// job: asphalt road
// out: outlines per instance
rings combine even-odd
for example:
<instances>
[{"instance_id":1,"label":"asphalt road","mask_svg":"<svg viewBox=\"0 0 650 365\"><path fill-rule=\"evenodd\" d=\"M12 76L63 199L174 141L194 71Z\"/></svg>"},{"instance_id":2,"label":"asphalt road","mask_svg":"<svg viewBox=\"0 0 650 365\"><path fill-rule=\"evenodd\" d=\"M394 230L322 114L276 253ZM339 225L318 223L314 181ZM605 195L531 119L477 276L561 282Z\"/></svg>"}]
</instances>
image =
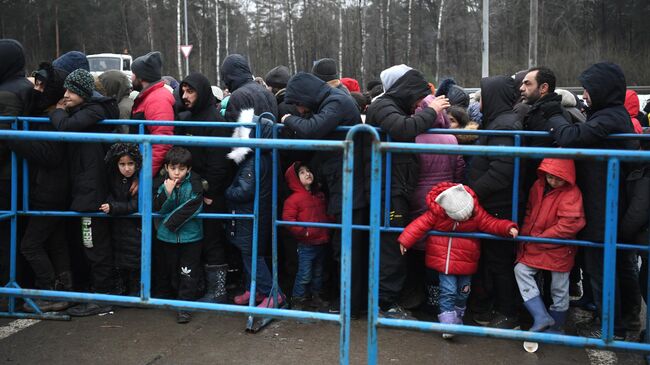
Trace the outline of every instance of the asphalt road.
<instances>
[{"instance_id":1,"label":"asphalt road","mask_svg":"<svg viewBox=\"0 0 650 365\"><path fill-rule=\"evenodd\" d=\"M146 309L118 309L111 315L74 319L68 322L51 321L17 322L13 319L0 319L0 362L6 364L64 364L68 365L97 364L129 364L148 365L181 364L338 364L338 327L332 324L318 323L300 323L293 321L275 321L257 334L245 333L245 317L227 317L204 313L196 313L193 321L186 325L175 324L175 312ZM526 353L522 348L522 342L468 337L457 337L451 341L442 340L438 334L381 329L379 333L379 364L439 364L443 365L478 364L515 364L519 365L538 364L644 364L643 358L637 354L615 353L547 345L543 345L536 354ZM366 358L365 321L353 321L351 343L351 364L364 364Z\"/></svg>"}]
</instances>

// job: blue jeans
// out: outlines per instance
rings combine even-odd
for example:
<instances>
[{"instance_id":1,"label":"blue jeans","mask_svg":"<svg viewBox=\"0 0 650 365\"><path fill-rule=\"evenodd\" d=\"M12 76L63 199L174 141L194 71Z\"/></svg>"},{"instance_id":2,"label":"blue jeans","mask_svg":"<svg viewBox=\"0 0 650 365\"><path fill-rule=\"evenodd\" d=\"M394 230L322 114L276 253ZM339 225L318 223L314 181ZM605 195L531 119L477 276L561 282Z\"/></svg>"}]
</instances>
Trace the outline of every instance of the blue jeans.
<instances>
[{"instance_id":1,"label":"blue jeans","mask_svg":"<svg viewBox=\"0 0 650 365\"><path fill-rule=\"evenodd\" d=\"M471 285L471 275L446 275L442 273L439 273L440 288L439 303L440 313L454 311L455 307L462 308L466 308L466 303L470 293Z\"/></svg>"},{"instance_id":2,"label":"blue jeans","mask_svg":"<svg viewBox=\"0 0 650 365\"><path fill-rule=\"evenodd\" d=\"M325 255L325 245L308 245L299 243L297 251L298 253L298 270L293 289L293 297L305 297L307 293L318 294L322 287L322 281L323 263ZM310 283L311 283L311 287L307 290Z\"/></svg>"},{"instance_id":3,"label":"blue jeans","mask_svg":"<svg viewBox=\"0 0 650 365\"><path fill-rule=\"evenodd\" d=\"M265 296L269 296L273 285L272 277L266 262L262 256L258 256L257 260L256 283L256 291L260 293ZM247 288L248 291L250 287L250 282L252 263L252 256L242 254L242 258L248 281L249 286ZM278 290L279 294L282 292Z\"/></svg>"}]
</instances>

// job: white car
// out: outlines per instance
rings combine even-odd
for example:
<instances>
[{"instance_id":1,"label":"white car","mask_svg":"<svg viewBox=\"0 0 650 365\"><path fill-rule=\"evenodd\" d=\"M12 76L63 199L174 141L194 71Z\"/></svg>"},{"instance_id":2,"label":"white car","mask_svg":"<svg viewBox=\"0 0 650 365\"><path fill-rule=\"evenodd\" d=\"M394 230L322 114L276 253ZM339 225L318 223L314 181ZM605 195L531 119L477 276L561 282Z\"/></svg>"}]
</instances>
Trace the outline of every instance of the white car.
<instances>
[{"instance_id":1,"label":"white car","mask_svg":"<svg viewBox=\"0 0 650 365\"><path fill-rule=\"evenodd\" d=\"M89 63L90 71L93 76L98 76L102 73L109 70L116 70L121 71L126 74L129 80L130 80L132 74L131 70L132 56L124 54L103 53L99 54L88 55L87 58Z\"/></svg>"}]
</instances>

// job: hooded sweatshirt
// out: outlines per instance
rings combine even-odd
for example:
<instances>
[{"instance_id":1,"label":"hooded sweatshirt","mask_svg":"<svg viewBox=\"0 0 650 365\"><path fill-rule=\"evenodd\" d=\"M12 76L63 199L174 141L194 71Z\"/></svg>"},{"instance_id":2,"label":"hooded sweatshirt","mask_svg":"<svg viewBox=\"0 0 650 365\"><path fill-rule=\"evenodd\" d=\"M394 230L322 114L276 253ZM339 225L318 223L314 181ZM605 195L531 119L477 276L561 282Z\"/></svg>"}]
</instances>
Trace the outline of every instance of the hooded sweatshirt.
<instances>
[{"instance_id":1,"label":"hooded sweatshirt","mask_svg":"<svg viewBox=\"0 0 650 365\"><path fill-rule=\"evenodd\" d=\"M465 190L473 197L473 209L471 217L465 221L456 221L450 218L442 207L436 202L436 198L444 191L459 184L448 182L443 182L434 186L427 196L426 200L429 210L423 214L407 226L398 238L398 242L408 249L415 245L419 240L425 237L428 231L433 230L448 232L482 232L507 237L511 228L517 228L516 224L508 220L497 219L489 214L482 208L476 195L471 189L465 186ZM476 238L458 237L450 237L430 235L427 239L425 254L426 267L448 275L471 275L477 271L480 254L480 240Z\"/></svg>"},{"instance_id":2,"label":"hooded sweatshirt","mask_svg":"<svg viewBox=\"0 0 650 365\"><path fill-rule=\"evenodd\" d=\"M575 183L575 169L573 160L547 158L543 160L538 169L538 179L531 188L527 205L526 214L520 235L537 237L566 239L575 239L576 235L586 224L583 206L582 194ZM517 261L534 268L559 272L568 272L572 269L577 248L576 246L536 243L524 243L519 245ZM566 181L565 185L555 188L551 188L546 181L546 174L552 174Z\"/></svg>"},{"instance_id":3,"label":"hooded sweatshirt","mask_svg":"<svg viewBox=\"0 0 650 365\"><path fill-rule=\"evenodd\" d=\"M120 119L130 119L133 105L133 101L129 97L131 90L130 82L125 74L120 71L114 70L110 70L103 73L98 77L103 86L107 96L113 98L117 101L120 112Z\"/></svg>"},{"instance_id":4,"label":"hooded sweatshirt","mask_svg":"<svg viewBox=\"0 0 650 365\"><path fill-rule=\"evenodd\" d=\"M324 194L319 191L315 191L316 186L312 183L312 190L307 190L300 181L298 174L298 170L300 166L300 162L295 162L285 171L285 179L289 188L293 193L285 200L282 215L282 219L286 221L301 222L310 222L327 223L333 221L328 216L326 210L327 203ZM328 243L330 238L330 229L315 227L287 226L287 228L293 236L299 243L311 245L320 245Z\"/></svg>"}]
</instances>

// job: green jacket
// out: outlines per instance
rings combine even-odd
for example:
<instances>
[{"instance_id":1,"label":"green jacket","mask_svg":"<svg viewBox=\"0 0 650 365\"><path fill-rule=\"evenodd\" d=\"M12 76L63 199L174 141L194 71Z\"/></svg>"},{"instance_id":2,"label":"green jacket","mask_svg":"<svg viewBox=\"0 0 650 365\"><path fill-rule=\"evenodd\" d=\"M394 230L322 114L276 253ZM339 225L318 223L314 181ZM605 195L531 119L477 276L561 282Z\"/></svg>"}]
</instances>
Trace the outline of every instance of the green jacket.
<instances>
[{"instance_id":1,"label":"green jacket","mask_svg":"<svg viewBox=\"0 0 650 365\"><path fill-rule=\"evenodd\" d=\"M157 238L163 242L172 243L192 243L200 241L203 237L203 229L202 220L194 217L202 211L203 199L203 189L200 175L190 172L178 187L174 188L171 194L167 194L164 184L161 184L154 194L153 210L165 215L164 219L159 223L157 231Z\"/></svg>"}]
</instances>

